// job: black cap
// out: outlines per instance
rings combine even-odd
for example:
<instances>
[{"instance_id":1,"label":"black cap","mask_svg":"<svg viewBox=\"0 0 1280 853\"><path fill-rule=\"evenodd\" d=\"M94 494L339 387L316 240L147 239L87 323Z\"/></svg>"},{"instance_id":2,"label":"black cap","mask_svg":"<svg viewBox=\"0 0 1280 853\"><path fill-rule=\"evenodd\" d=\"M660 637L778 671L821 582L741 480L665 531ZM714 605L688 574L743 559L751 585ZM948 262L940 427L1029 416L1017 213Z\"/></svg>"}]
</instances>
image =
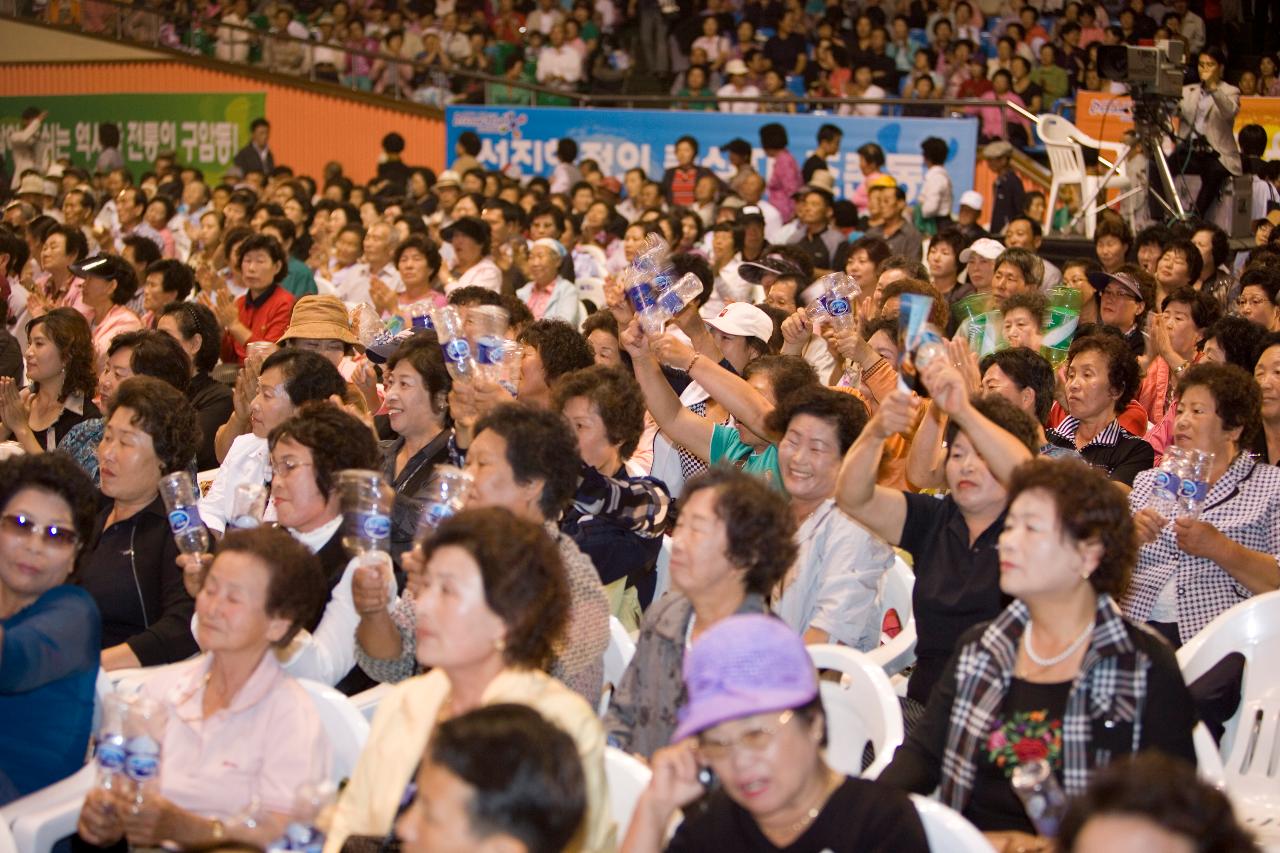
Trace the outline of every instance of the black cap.
<instances>
[{"instance_id":1,"label":"black cap","mask_svg":"<svg viewBox=\"0 0 1280 853\"><path fill-rule=\"evenodd\" d=\"M741 263L738 269L739 276L745 281L751 284L759 284L766 274L772 274L776 276L791 275L805 278L804 271L792 261L781 255L767 255L758 261Z\"/></svg>"},{"instance_id":2,"label":"black cap","mask_svg":"<svg viewBox=\"0 0 1280 853\"><path fill-rule=\"evenodd\" d=\"M744 224L749 221L757 220L762 223L766 220L762 210L758 205L746 205L740 208L737 215L737 220L740 224Z\"/></svg>"},{"instance_id":3,"label":"black cap","mask_svg":"<svg viewBox=\"0 0 1280 853\"><path fill-rule=\"evenodd\" d=\"M749 142L741 138L735 138L727 143L722 147L725 152L736 154L741 157L750 158L752 151L752 147Z\"/></svg>"},{"instance_id":4,"label":"black cap","mask_svg":"<svg viewBox=\"0 0 1280 853\"><path fill-rule=\"evenodd\" d=\"M72 274L81 278L95 278L111 281L117 281L135 276L133 268L120 256L100 254L70 265L69 269Z\"/></svg>"}]
</instances>

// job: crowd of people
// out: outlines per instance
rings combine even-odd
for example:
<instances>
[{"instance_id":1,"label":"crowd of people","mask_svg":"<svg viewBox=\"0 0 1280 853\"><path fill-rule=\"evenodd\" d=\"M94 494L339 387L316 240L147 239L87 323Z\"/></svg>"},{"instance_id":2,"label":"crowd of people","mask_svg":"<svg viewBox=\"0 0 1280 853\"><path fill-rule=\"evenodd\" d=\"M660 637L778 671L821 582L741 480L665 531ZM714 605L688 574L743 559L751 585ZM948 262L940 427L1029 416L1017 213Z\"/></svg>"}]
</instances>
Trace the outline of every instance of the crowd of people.
<instances>
[{"instance_id":1,"label":"crowd of people","mask_svg":"<svg viewBox=\"0 0 1280 853\"><path fill-rule=\"evenodd\" d=\"M1245 6L1135 0L1126 3L957 0L807 4L762 0L738 4L712 0L645 0L560 3L550 0L434 4L297 0L174 1L135 5L49 0L27 5L49 21L165 45L234 62L428 103L569 103L559 92L607 95L627 91L668 91L688 99L683 108L747 112L796 112L812 97L869 99L839 108L844 114L877 115L883 108L872 101L887 94L911 99L976 98L1007 100L1038 113L1078 91L1108 91L1114 83L1100 77L1095 46L1182 41L1189 56L1212 46L1240 45L1241 53L1230 78L1244 96L1280 94L1280 79L1268 3L1246 25ZM941 114L941 105L906 106L907 114ZM753 102L716 101L733 97L760 99Z\"/></svg>"},{"instance_id":2,"label":"crowd of people","mask_svg":"<svg viewBox=\"0 0 1280 853\"><path fill-rule=\"evenodd\" d=\"M1280 588L1280 233L1264 215L1250 251L1234 258L1223 230L1201 219L1133 231L1115 214L1100 215L1091 257L1049 262L1033 200L999 195L990 221L970 189L956 199L934 139L923 144L928 190L912 209L875 142L859 144L866 198L837 201L823 162L844 144L836 126L823 127L814 159L796 163L780 124L759 128L774 168L762 176L742 157L725 184L698 164L695 139L676 141L677 163L658 181L636 169L617 181L561 140L554 174L521 182L479 166L477 138L465 135L440 175L402 163L403 138L389 133L377 177L358 185L335 164L318 180L276 163L268 121L257 119L238 174L214 182L167 154L139 177L121 166L18 174L0 231L0 449L0 718L0 804L67 777L84 763L98 671L171 664L145 683L142 700L169 704L159 785L139 801L121 790L95 789L82 806L77 845L263 845L292 819L294 793L328 778L333 760L300 678L354 694L388 683L365 747L327 822L326 851L375 849L395 835L409 850L479 849L479 838L510 838L527 850L928 849L909 795L935 792L1005 850L1050 849L1011 787L1015 768L1043 759L1073 802L1060 849L1095 851L1098 833L1221 834L1228 850L1253 850L1219 795L1192 785L1192 726L1226 719L1182 678L1173 651L1238 602ZM902 706L908 737L878 780L845 778L823 758L828 722L806 645L833 644L870 652L882 641L882 585L898 559L911 566L918 642ZM341 474L377 471L394 493L386 552L352 557L345 546ZM213 538L208 553L179 553L162 496L162 478L182 471L205 483L198 514ZM603 764L608 746L640 756L654 771L624 838L614 828ZM1205 454L1203 508L1172 518L1154 494L1158 467L1173 450ZM651 264L701 290L672 318L639 313L627 290ZM501 373L467 368L449 326L422 326L457 311L467 351L494 322L506 329ZM461 509L434 529L420 525L442 471L468 481ZM612 619L636 636L636 654L616 685L603 682ZM1134 791L1176 778L1194 824ZM927 359L899 329L927 319L944 340ZM995 307L990 352L969 333L975 298ZM259 527L244 529L242 495L266 485ZM1070 341L1046 339L1063 304L1079 317ZM999 172L1010 156L1003 140L983 150ZM842 288L853 317L831 308L831 286Z\"/></svg>"}]
</instances>

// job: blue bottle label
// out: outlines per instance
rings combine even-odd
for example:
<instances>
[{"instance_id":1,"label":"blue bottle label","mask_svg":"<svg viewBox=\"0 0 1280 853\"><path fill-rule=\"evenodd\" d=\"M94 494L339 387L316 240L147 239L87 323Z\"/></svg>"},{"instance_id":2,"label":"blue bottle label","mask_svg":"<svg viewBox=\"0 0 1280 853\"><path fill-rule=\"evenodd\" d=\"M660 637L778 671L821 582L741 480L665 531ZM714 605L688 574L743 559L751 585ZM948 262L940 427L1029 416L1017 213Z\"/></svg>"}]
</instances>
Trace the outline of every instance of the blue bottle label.
<instances>
[{"instance_id":1,"label":"blue bottle label","mask_svg":"<svg viewBox=\"0 0 1280 853\"><path fill-rule=\"evenodd\" d=\"M412 316L412 327L419 329L429 329L433 328L429 315Z\"/></svg>"},{"instance_id":2,"label":"blue bottle label","mask_svg":"<svg viewBox=\"0 0 1280 853\"><path fill-rule=\"evenodd\" d=\"M851 304L847 298L835 296L827 299L825 305L828 314L834 317L844 316L850 313L852 309Z\"/></svg>"},{"instance_id":3,"label":"blue bottle label","mask_svg":"<svg viewBox=\"0 0 1280 853\"><path fill-rule=\"evenodd\" d=\"M477 339L477 363L485 365L497 365L501 363L504 349L503 339L493 336L488 336Z\"/></svg>"},{"instance_id":4,"label":"blue bottle label","mask_svg":"<svg viewBox=\"0 0 1280 853\"><path fill-rule=\"evenodd\" d=\"M141 783L154 779L159 774L160 760L160 745L153 739L144 735L129 740L126 746L126 755L124 765L125 772L128 777L136 782Z\"/></svg>"},{"instance_id":5,"label":"blue bottle label","mask_svg":"<svg viewBox=\"0 0 1280 853\"><path fill-rule=\"evenodd\" d=\"M391 521L389 517L381 514L368 514L361 517L360 522L360 529L365 537L376 540L389 538L391 530Z\"/></svg>"},{"instance_id":6,"label":"blue bottle label","mask_svg":"<svg viewBox=\"0 0 1280 853\"><path fill-rule=\"evenodd\" d=\"M442 522L454 514L454 510L452 506L447 503L435 502L427 505L424 511L423 520L432 527L436 527Z\"/></svg>"},{"instance_id":7,"label":"blue bottle label","mask_svg":"<svg viewBox=\"0 0 1280 853\"><path fill-rule=\"evenodd\" d=\"M1195 497L1197 493L1197 485L1195 480L1189 479L1182 479L1180 483L1179 495L1185 499L1191 499Z\"/></svg>"},{"instance_id":8,"label":"blue bottle label","mask_svg":"<svg viewBox=\"0 0 1280 853\"><path fill-rule=\"evenodd\" d=\"M635 284L626 291L627 295L636 313L642 313L655 304L655 294L651 282L646 281Z\"/></svg>"},{"instance_id":9,"label":"blue bottle label","mask_svg":"<svg viewBox=\"0 0 1280 853\"><path fill-rule=\"evenodd\" d=\"M117 735L107 738L100 739L97 745L95 756L98 765L104 770L114 773L121 772L124 768L126 757L125 743L122 736Z\"/></svg>"},{"instance_id":10,"label":"blue bottle label","mask_svg":"<svg viewBox=\"0 0 1280 853\"><path fill-rule=\"evenodd\" d=\"M1154 479L1153 488L1154 490L1176 495L1180 487L1180 480L1167 471L1157 469Z\"/></svg>"},{"instance_id":11,"label":"blue bottle label","mask_svg":"<svg viewBox=\"0 0 1280 853\"><path fill-rule=\"evenodd\" d=\"M197 505L176 507L168 513L168 520L172 533L177 535L202 524Z\"/></svg>"},{"instance_id":12,"label":"blue bottle label","mask_svg":"<svg viewBox=\"0 0 1280 853\"><path fill-rule=\"evenodd\" d=\"M446 360L455 364L460 364L466 361L470 355L470 346L468 341L464 338L456 338L445 343L442 347Z\"/></svg>"}]
</instances>

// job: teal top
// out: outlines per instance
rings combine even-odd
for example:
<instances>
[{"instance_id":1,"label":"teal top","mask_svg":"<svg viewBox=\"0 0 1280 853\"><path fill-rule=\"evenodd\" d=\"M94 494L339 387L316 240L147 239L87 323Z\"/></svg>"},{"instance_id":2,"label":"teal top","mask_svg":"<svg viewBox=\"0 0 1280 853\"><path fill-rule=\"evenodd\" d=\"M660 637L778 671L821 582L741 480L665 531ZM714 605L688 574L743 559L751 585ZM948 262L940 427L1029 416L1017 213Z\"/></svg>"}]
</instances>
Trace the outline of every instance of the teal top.
<instances>
[{"instance_id":1,"label":"teal top","mask_svg":"<svg viewBox=\"0 0 1280 853\"><path fill-rule=\"evenodd\" d=\"M784 490L776 445L770 444L758 452L742 440L737 428L716 424L713 428L713 433L710 450L710 461L713 466L722 461L726 461L747 472L762 477L780 491Z\"/></svg>"},{"instance_id":2,"label":"teal top","mask_svg":"<svg viewBox=\"0 0 1280 853\"><path fill-rule=\"evenodd\" d=\"M281 283L281 287L293 295L295 300L310 295L316 295L318 290L313 273L307 265L291 255L288 260L287 275Z\"/></svg>"}]
</instances>

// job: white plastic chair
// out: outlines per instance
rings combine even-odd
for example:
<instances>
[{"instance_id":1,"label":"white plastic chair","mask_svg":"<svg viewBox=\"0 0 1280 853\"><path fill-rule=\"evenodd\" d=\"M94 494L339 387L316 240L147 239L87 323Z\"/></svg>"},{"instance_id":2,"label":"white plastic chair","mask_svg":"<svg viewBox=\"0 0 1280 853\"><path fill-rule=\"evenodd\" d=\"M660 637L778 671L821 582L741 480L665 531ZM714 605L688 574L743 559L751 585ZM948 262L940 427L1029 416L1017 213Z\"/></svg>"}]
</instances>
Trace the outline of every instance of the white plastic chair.
<instances>
[{"instance_id":1,"label":"white plastic chair","mask_svg":"<svg viewBox=\"0 0 1280 853\"><path fill-rule=\"evenodd\" d=\"M83 800L96 782L96 766L91 762L71 777L21 799L0 810L0 821L12 827L12 835L21 853L48 853L59 840L74 833ZM351 701L333 688L314 682L300 679L299 683L312 699L331 744L333 760L331 778L336 784L350 776L368 736L369 724Z\"/></svg>"},{"instance_id":2,"label":"white plastic chair","mask_svg":"<svg viewBox=\"0 0 1280 853\"><path fill-rule=\"evenodd\" d=\"M299 678L298 683L305 689L313 701L329 739L332 751L332 763L331 778L337 784L348 778L354 770L369 733L369 722L351 700L333 688L315 681Z\"/></svg>"},{"instance_id":3,"label":"white plastic chair","mask_svg":"<svg viewBox=\"0 0 1280 853\"><path fill-rule=\"evenodd\" d=\"M959 813L940 802L918 794L911 794L910 798L918 813L931 850L949 853L993 853L994 848L977 828Z\"/></svg>"},{"instance_id":4,"label":"white plastic chair","mask_svg":"<svg viewBox=\"0 0 1280 853\"><path fill-rule=\"evenodd\" d=\"M380 683L368 689L349 698L351 701L370 724L381 701L393 690L395 685L391 683Z\"/></svg>"},{"instance_id":5,"label":"white plastic chair","mask_svg":"<svg viewBox=\"0 0 1280 853\"><path fill-rule=\"evenodd\" d=\"M652 774L650 770L642 761L627 753L614 747L606 747L605 756L605 769L609 800L610 814L617 827L617 838L622 840L625 836L637 801L649 783Z\"/></svg>"},{"instance_id":6,"label":"white plastic chair","mask_svg":"<svg viewBox=\"0 0 1280 853\"><path fill-rule=\"evenodd\" d=\"M1258 837L1259 843L1266 849L1280 849L1280 682L1275 663L1280 656L1280 591L1255 596L1220 614L1177 652L1185 681L1192 682L1228 654L1239 651L1246 659L1240 705L1235 715L1228 721L1221 743L1226 788L1240 818Z\"/></svg>"},{"instance_id":7,"label":"white plastic chair","mask_svg":"<svg viewBox=\"0 0 1280 853\"><path fill-rule=\"evenodd\" d=\"M1063 117L1052 114L1042 114L1037 125L1037 132L1045 146L1051 169L1051 182L1043 226L1045 233L1049 233L1056 204L1061 187L1067 185L1080 185L1082 202L1092 198L1097 189L1098 177L1088 173L1084 159L1083 150L1074 125ZM1096 211L1091 207L1085 211L1086 236L1092 239L1096 222Z\"/></svg>"},{"instance_id":8,"label":"white plastic chair","mask_svg":"<svg viewBox=\"0 0 1280 853\"><path fill-rule=\"evenodd\" d=\"M890 678L900 673L915 660L914 650L917 639L917 628L912 606L912 592L914 584L914 573L899 555L890 569L882 576L879 597L879 617L882 623L889 610L896 611L901 629L895 637L882 636L880 646L866 654L870 660L880 666Z\"/></svg>"},{"instance_id":9,"label":"white plastic chair","mask_svg":"<svg viewBox=\"0 0 1280 853\"><path fill-rule=\"evenodd\" d=\"M904 741L904 731L900 703L883 669L864 654L843 646L820 644L806 647L816 668L841 673L840 681L820 680L820 690L827 722L828 742L826 756L828 764L840 773L874 779L890 762L897 747ZM861 766L866 743L871 744L875 754L873 761L864 772Z\"/></svg>"},{"instance_id":10,"label":"white plastic chair","mask_svg":"<svg viewBox=\"0 0 1280 853\"><path fill-rule=\"evenodd\" d=\"M664 535L655 567L657 577L652 601L657 602L670 587L670 572L669 565L671 557L672 541L670 535Z\"/></svg>"},{"instance_id":11,"label":"white plastic chair","mask_svg":"<svg viewBox=\"0 0 1280 853\"><path fill-rule=\"evenodd\" d=\"M604 688L602 692L599 709L599 713L602 717L607 711L613 689L619 684L635 653L636 644L618 618L610 615L610 642L604 654Z\"/></svg>"},{"instance_id":12,"label":"white plastic chair","mask_svg":"<svg viewBox=\"0 0 1280 853\"><path fill-rule=\"evenodd\" d=\"M18 853L18 848L7 823L0 821L0 853Z\"/></svg>"}]
</instances>

